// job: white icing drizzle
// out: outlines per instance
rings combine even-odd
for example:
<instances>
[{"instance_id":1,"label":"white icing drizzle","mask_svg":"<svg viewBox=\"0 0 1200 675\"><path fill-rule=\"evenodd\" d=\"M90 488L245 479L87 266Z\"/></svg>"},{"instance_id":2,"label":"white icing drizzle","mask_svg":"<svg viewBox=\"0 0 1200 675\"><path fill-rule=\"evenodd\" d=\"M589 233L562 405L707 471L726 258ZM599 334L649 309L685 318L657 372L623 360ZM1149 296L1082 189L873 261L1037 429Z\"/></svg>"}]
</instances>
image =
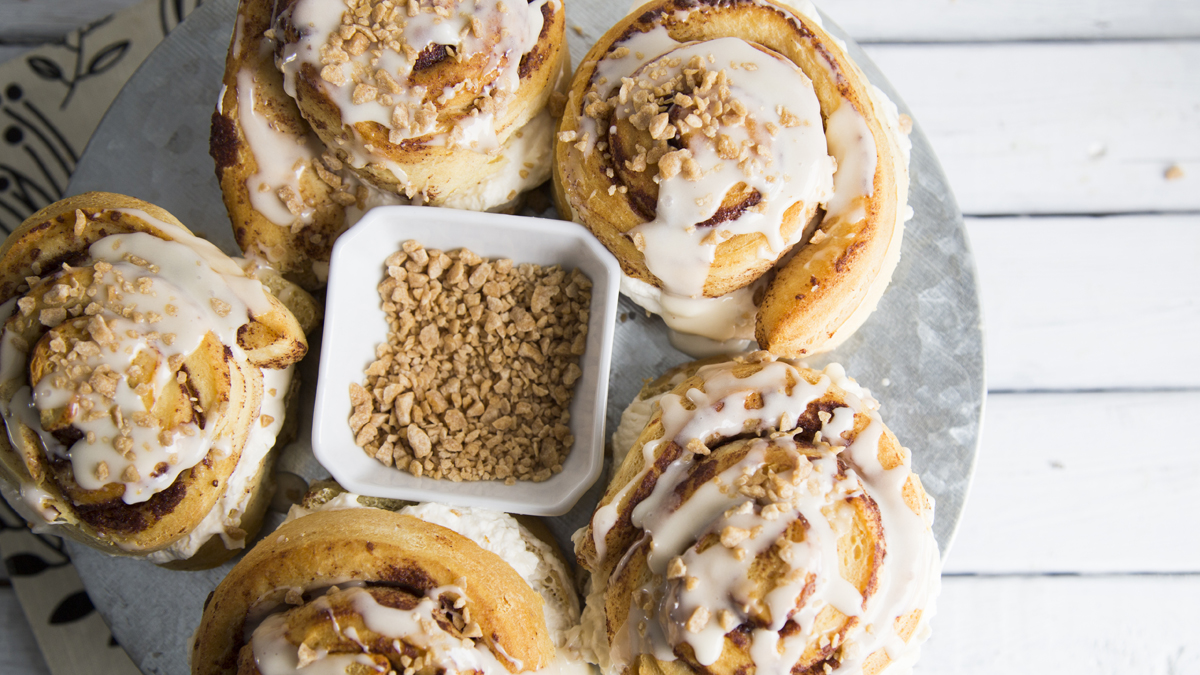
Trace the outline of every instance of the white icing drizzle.
<instances>
[{"instance_id":1,"label":"white icing drizzle","mask_svg":"<svg viewBox=\"0 0 1200 675\"><path fill-rule=\"evenodd\" d=\"M528 585L542 597L546 628L556 648L555 659L537 672L543 675L587 675L591 670L580 656L578 641L575 637L580 611L579 602L574 593L571 573L562 560L550 547L508 514L486 509L445 505L434 503L420 503L402 508L398 512L450 529L500 557L514 569ZM359 494L344 492L310 510L295 504L290 510L285 523L317 511L369 508L358 502Z\"/></svg>"},{"instance_id":2,"label":"white icing drizzle","mask_svg":"<svg viewBox=\"0 0 1200 675\"><path fill-rule=\"evenodd\" d=\"M297 195L301 194L300 177L310 162L317 160L323 148L314 134L296 135L276 128L254 109L254 97L255 85L253 72L248 67L237 73L238 117L242 132L257 164L258 172L246 178L246 188L253 208L273 223L287 227L298 220L306 225L312 222L315 209L307 203L301 213L293 214L279 197L280 189L289 188Z\"/></svg>"},{"instance_id":3,"label":"white icing drizzle","mask_svg":"<svg viewBox=\"0 0 1200 675\"><path fill-rule=\"evenodd\" d=\"M750 285L715 298L680 296L668 293L644 281L622 274L621 291L641 307L662 317L667 326L675 332L701 337L718 342L733 341L729 349L718 345L711 353L729 353L742 352L755 335L755 324L758 308L753 298L766 282L765 276ZM695 357L710 355L695 353L713 347L709 344L695 344L677 343L672 335L672 345ZM740 341L745 341L740 349L736 347Z\"/></svg>"},{"instance_id":4,"label":"white icing drizzle","mask_svg":"<svg viewBox=\"0 0 1200 675\"><path fill-rule=\"evenodd\" d=\"M867 215L861 198L872 196L877 158L873 136L862 114L847 101L843 101L841 105L825 120L830 153L838 160L838 170L834 175L834 194L826 206L827 212L823 224L830 222L836 218L854 222L864 219Z\"/></svg>"},{"instance_id":5,"label":"white icing drizzle","mask_svg":"<svg viewBox=\"0 0 1200 675\"><path fill-rule=\"evenodd\" d=\"M239 266L211 244L139 210L117 210L148 222L171 240L140 232L107 236L89 247L90 260L105 266L93 273L98 311L92 320L103 320L113 338L79 360L90 371L105 367L118 374L110 402L97 391L78 390L74 379L49 374L31 388L23 384L9 401L0 400L0 407L14 447L22 447L17 438L21 423L38 433L49 454L71 460L76 482L84 489L94 490L114 482L125 484L124 503L141 503L172 484L181 472L195 465L211 451L230 452L230 438L216 435L218 425L210 421L203 430L193 421L167 431L129 422L150 412L142 395L131 388L124 376L139 354L153 354L157 363L150 388L153 402L175 375L168 361L191 355L210 331L231 350L235 360L245 363L245 356L237 345L237 330L255 314L266 314L272 307L260 282L246 277ZM68 449L42 428L38 412L71 406L105 412L101 415L74 414L72 425L86 434ZM15 336L7 330L0 345L0 382L25 381L28 353L15 342ZM115 311L105 302L115 294L130 311L129 316ZM127 451L118 450L114 441L123 434L131 440ZM281 404L273 404L278 420L283 418ZM96 474L101 461L108 471Z\"/></svg>"},{"instance_id":6,"label":"white icing drizzle","mask_svg":"<svg viewBox=\"0 0 1200 675\"><path fill-rule=\"evenodd\" d=\"M809 78L791 62L765 53L738 38L720 38L710 41L679 46L635 71L635 75L657 86L679 73L694 57L714 59L708 63L711 70L726 70L732 100L741 101L750 113L744 126L719 125L719 131L739 146L753 143L761 160L748 173L738 169L736 162L719 158L714 142L697 132L685 137L685 145L705 175L698 180L690 180L681 173L660 182L655 220L638 226L632 231L644 235L647 268L661 281L665 294L689 298L700 298L718 245L705 242L713 229L694 227L715 215L724 196L740 182L762 195L759 206L715 227L732 235L759 233L767 238L767 258L775 259L798 241L804 227L798 227L792 237L785 239L780 226L785 211L797 202L820 203L829 198L834 167L826 151L819 104ZM632 51L624 59L635 59L642 47L639 33L622 43ZM800 121L785 125L776 106L783 106ZM627 117L635 111L632 101L616 109L616 117ZM769 123L778 126L777 134L771 136L764 127ZM680 64L674 68L667 66L678 58ZM763 93L770 93L770 100L763 100Z\"/></svg>"},{"instance_id":7,"label":"white icing drizzle","mask_svg":"<svg viewBox=\"0 0 1200 675\"><path fill-rule=\"evenodd\" d=\"M399 5L395 21L399 28L386 43L377 42L357 56L343 51L344 61L338 64L326 64L329 37L341 29L345 3L320 0L299 0L291 8L290 20L303 33L296 42L285 44L280 64L287 93L295 97L297 73L305 62L321 73L326 67L338 70L346 83L339 86L321 78L319 85L323 93L339 108L345 126L374 121L391 131L391 143L421 137L428 145L454 144L487 153L499 148L495 125L520 86L519 67L521 57L536 45L542 25L541 7L548 3L558 8L558 0L537 0L531 3L514 0L458 0L444 17L426 7L415 16L408 16L404 4ZM411 48L413 57L433 45L452 47L462 60L483 59L479 81L462 82L441 92L427 92L423 86L407 86L415 63L399 46ZM476 96L489 96L497 105L485 113L473 112L447 131L439 129L434 119L415 114L425 102L444 102L467 86L478 88ZM385 105L380 97L355 104L354 92L363 79L359 72L373 73L383 69L401 87L389 95L393 105ZM408 181L400 167L380 159L355 131L356 142L346 146L356 167L378 162L391 170L402 183ZM393 111L398 105L407 109L408 124L400 125L393 123Z\"/></svg>"},{"instance_id":8,"label":"white icing drizzle","mask_svg":"<svg viewBox=\"0 0 1200 675\"><path fill-rule=\"evenodd\" d=\"M455 586L444 586L430 590L410 611L381 605L364 588L331 589L330 594L338 594L349 599L354 611L361 617L366 628L382 636L401 640L423 651L431 666L448 673L478 672L487 675L500 675L509 671L486 647L478 646L474 640L457 637L439 626L435 610L440 610L441 597L444 593L459 598L468 598L462 589ZM297 647L286 640L286 616L281 613L269 616L253 633L251 643L256 663L262 675L280 675L301 670ZM302 667L303 672L309 675L344 675L347 667L355 663L373 667L386 673L363 654L346 655L322 653L318 651L315 660ZM353 628L340 628L330 611L329 617L335 631L351 641L362 644ZM329 594L312 601L329 610Z\"/></svg>"},{"instance_id":9,"label":"white icing drizzle","mask_svg":"<svg viewBox=\"0 0 1200 675\"><path fill-rule=\"evenodd\" d=\"M912 473L907 449L900 465L884 471L878 456L883 429L876 402L836 364L827 367L816 384L808 384L789 363L774 360L747 378L734 377L729 363L706 366L697 373L705 379L705 391L691 389L682 396L671 392L659 398L664 435L641 448L648 467L665 443L674 442L685 448L692 439L708 441L741 433L745 427L793 429L799 415L834 384L844 389L844 404L822 425L821 438L833 444L801 450L792 438L750 439L743 458L704 484L681 504L675 493L699 458L687 450L659 476L650 495L632 509L632 525L645 533L612 569L615 577L636 551L644 551L653 579L635 592L629 615L612 640L611 660L597 659L607 673L618 673L639 654L651 654L663 661L674 661L676 647L686 641L701 665L712 665L721 655L728 629L717 617L728 612L737 626L752 620L766 623L751 632L750 656L758 672L787 672L812 640L814 619L827 605L858 621L841 640L837 673L858 673L868 655L882 648L900 673L912 664L926 636L940 582L940 560L929 522L906 505L902 490ZM873 593L865 601L857 589L840 575L837 541L851 520L854 510L847 500L864 495L875 501L886 546ZM794 460L793 468L772 478L781 498L768 507L757 506L736 487L762 466L767 450L784 451ZM747 580L754 557L773 548L792 571L778 579L765 597L755 598ZM648 475L648 468L629 482L611 502L598 510L591 523L598 556L594 569L605 569L604 539L615 522L620 499ZM907 643L899 636L893 621L915 609L923 610L918 627ZM701 552L695 545L709 533L721 535L731 527L745 535L733 546L714 544ZM585 623L596 623L596 612L603 613L603 581L596 579L584 613ZM788 524L801 518L808 526L802 543L780 538ZM680 579L663 582L675 558L683 563L686 577L695 577L691 588ZM841 435L854 427L854 414L866 415L870 421L851 443ZM762 396L762 408L747 411L743 403L752 392ZM776 634L790 618L800 630L783 640ZM712 618L688 629L689 620L701 607ZM605 639L602 629L583 632L592 642ZM593 657L607 645L588 645L584 652ZM652 597L654 611L645 612L641 596ZM684 396L696 406L692 411L682 406ZM796 384L789 395L785 389L789 376ZM839 477L839 457L848 467ZM816 582L804 597L810 575Z\"/></svg>"},{"instance_id":10,"label":"white icing drizzle","mask_svg":"<svg viewBox=\"0 0 1200 675\"><path fill-rule=\"evenodd\" d=\"M302 200L299 214L291 213L280 195L282 191L289 191L303 199L301 176L315 162L320 162L325 149L319 138L310 130L302 134L296 134L278 127L255 108L258 85L258 61L250 60L236 74L236 90L238 105L238 120L242 135L257 166L257 172L247 177L245 184L252 208L272 223L285 227L310 225L313 221L317 206ZM368 189L368 200L384 203L405 203L399 195L384 195L371 184L363 182L352 169L344 167L330 172L338 176L346 190L353 193L361 186ZM273 59L276 41L263 36L259 45L258 60ZM225 91L223 87L218 103L219 112L223 103ZM357 219L347 215L347 226ZM239 31L243 22L239 15L238 25ZM353 204L346 211L355 210Z\"/></svg>"},{"instance_id":11,"label":"white icing drizzle","mask_svg":"<svg viewBox=\"0 0 1200 675\"><path fill-rule=\"evenodd\" d=\"M719 342L736 338L747 339L753 336L752 321L748 331L731 329L729 305L698 300L715 253L715 245L702 246L698 244L708 228L698 228L694 233L663 228L670 238L652 237L644 231L664 219L664 200L670 208L695 212L695 197L711 193L701 185L724 176L732 187L741 172L727 170L706 175L703 180L690 183L680 176L664 182L660 194L656 221L635 228L646 236L645 255L648 267L663 283L662 293L626 292L637 285L623 283L623 291L647 310L662 315L672 330L700 335ZM834 160L833 186L814 198L827 208L821 228L825 229L843 218L853 223L867 216L862 198L872 196L877 159L875 140L862 114L844 97L826 122L824 134L828 153ZM592 81L606 83L599 91L605 97L641 67L682 46L670 37L664 27L659 26L645 33L636 33L619 44L630 48L630 55L614 59L612 50L598 61ZM748 75L764 77L765 82L747 88L777 96L802 92L812 94L811 84L806 81L803 87L780 87L778 74L768 79L765 63L782 61L759 53L759 69L753 72L733 71L739 80ZM871 289L870 302L865 302L847 331L839 331L838 344L857 328L876 305L899 256L899 245L889 252L885 272ZM800 182L797 167L805 160L812 164L814 155L794 154L776 159L774 170L788 175L786 179L775 183L790 185ZM820 17L807 0L785 0L780 2L799 16L821 27ZM587 152L591 152L603 134L597 132L595 120L581 115L579 133L587 142ZM757 114L768 115L778 103L787 103L790 111L800 116L799 106L783 99L758 106L751 103L766 94L753 94L746 107L758 107ZM698 192L685 197L671 196L670 183L679 181ZM715 351L710 343L693 344L681 341L679 347L690 348L693 355ZM898 180L898 197L902 205L906 200L908 179ZM896 139L905 163L897 168L906 174L907 152L903 141ZM706 170L717 163L714 157L696 158ZM778 257L777 241L773 241L763 257ZM676 12L676 19L686 20L689 12L704 10L700 7ZM819 108L814 118L810 111L803 115L806 121L817 120L816 129L820 130ZM704 221L708 215L691 220L691 216L679 218L689 224ZM765 6L775 6L768 0L754 0ZM844 52L844 42L834 39L834 43ZM908 206L900 206L899 212L909 214ZM830 65L818 59L823 68L830 69ZM728 38L701 44L723 43ZM694 302L675 302L675 298L686 299ZM711 47L701 47L719 57ZM772 152L782 145L776 140ZM740 232L722 224L734 234Z\"/></svg>"},{"instance_id":12,"label":"white icing drizzle","mask_svg":"<svg viewBox=\"0 0 1200 675\"><path fill-rule=\"evenodd\" d=\"M550 176L552 164L552 139L556 122L547 109L543 109L526 124L509 136L500 147L496 157L489 162L489 174L474 185L448 195L442 205L449 208L480 211L489 210L505 206L522 193L546 181Z\"/></svg>"},{"instance_id":13,"label":"white icing drizzle","mask_svg":"<svg viewBox=\"0 0 1200 675\"><path fill-rule=\"evenodd\" d=\"M255 479L263 464L263 460L273 447L284 422L286 410L286 397L293 373L293 366L283 369L262 369L263 383L263 398L260 409L259 421L252 424L238 463L233 472L227 479L225 491L202 521L183 538L164 549L150 553L146 558L157 564L190 558L213 536L220 536L226 548L230 550L245 548L247 532L240 526L248 504L254 495L256 484ZM260 421L269 416L272 420L264 426Z\"/></svg>"},{"instance_id":14,"label":"white icing drizzle","mask_svg":"<svg viewBox=\"0 0 1200 675\"><path fill-rule=\"evenodd\" d=\"M20 485L19 493L24 504L41 516L47 522L54 522L60 514L57 509L53 506L54 498L50 493L30 483Z\"/></svg>"}]
</instances>

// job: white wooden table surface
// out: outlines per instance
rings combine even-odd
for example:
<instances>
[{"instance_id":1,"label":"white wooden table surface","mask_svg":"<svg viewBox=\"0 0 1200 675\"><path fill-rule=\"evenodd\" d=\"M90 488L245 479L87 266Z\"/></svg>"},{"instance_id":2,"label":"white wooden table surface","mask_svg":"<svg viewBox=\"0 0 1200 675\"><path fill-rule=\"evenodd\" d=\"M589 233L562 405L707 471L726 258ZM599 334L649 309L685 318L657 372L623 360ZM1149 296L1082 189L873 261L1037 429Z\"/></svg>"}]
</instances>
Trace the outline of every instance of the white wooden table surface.
<instances>
[{"instance_id":1,"label":"white wooden table surface","mask_svg":"<svg viewBox=\"0 0 1200 675\"><path fill-rule=\"evenodd\" d=\"M1189 426L1200 420L1200 21L1198 0L825 0L820 7L860 41L903 96L932 142L964 212L980 278L986 327L989 397L978 471L957 541L949 555L933 636L918 667L918 673L1200 673L1200 436ZM0 0L0 61L134 0ZM47 673L10 588L0 587L0 673Z\"/></svg>"}]
</instances>

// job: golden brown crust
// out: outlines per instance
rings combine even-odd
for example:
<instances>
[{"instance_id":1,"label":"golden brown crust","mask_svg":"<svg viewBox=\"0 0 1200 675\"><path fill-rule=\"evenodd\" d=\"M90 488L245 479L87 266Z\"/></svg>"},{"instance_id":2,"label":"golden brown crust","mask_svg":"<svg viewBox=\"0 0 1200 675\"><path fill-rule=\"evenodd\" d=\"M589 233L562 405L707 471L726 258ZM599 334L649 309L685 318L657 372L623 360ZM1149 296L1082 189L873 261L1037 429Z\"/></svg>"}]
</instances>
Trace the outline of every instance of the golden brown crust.
<instances>
[{"instance_id":1,"label":"golden brown crust","mask_svg":"<svg viewBox=\"0 0 1200 675\"><path fill-rule=\"evenodd\" d=\"M897 209L902 208L907 194L907 173L870 94L870 83L832 38L812 20L766 0L655 0L636 10L607 32L582 60L574 76L560 130L570 138L581 129L586 95L594 83L598 63L629 34L646 32L660 26L678 43L735 36L792 62L812 80L824 121L845 104L860 112L874 137L877 157L872 196L858 199L866 217L848 216L854 209L829 217L814 204L796 203L786 212L780 228L787 236L805 230L795 256L781 265L783 254L771 259L757 258L764 237L759 233L737 235L719 244L702 295L715 298L747 285L773 269L775 273L760 304L755 334L760 346L778 355L794 357L823 351L828 340L862 304L875 283L890 280L889 251L898 255ZM586 225L620 261L624 274L661 288L663 283L649 271L644 256L628 234L634 228L653 219L658 188L646 184L649 172L632 181L616 149L637 142L605 137L613 151L609 159L595 151L584 157L569 140L556 143L554 173L555 201L561 215ZM819 241L807 241L821 217ZM609 195L610 186L628 191ZM744 198L727 196L726 203Z\"/></svg>"},{"instance_id":2,"label":"golden brown crust","mask_svg":"<svg viewBox=\"0 0 1200 675\"><path fill-rule=\"evenodd\" d=\"M381 199L395 204L419 194L422 203L441 206L457 192L473 187L499 171L523 170L497 161L496 153L481 153L462 147L452 149L432 137L446 132L476 104L476 96L466 89L440 106L436 132L392 145L388 130L375 122L359 122L354 129L341 125L341 112L322 91L320 76L309 66L298 73L296 99L284 92L283 77L276 65L276 50L284 47L277 37L289 34L288 12L293 3L270 0L241 0L238 11L239 23L227 54L221 103L211 119L210 150L237 242L244 252L268 262L290 280L309 290L323 288L332 246L354 211L364 211ZM270 159L257 157L243 119L240 96L254 99L254 113L263 124L291 137L311 155L297 173L297 200L309 213L288 223L276 222L255 207L255 199L274 199L273 195L250 195L256 188L248 183ZM562 6L545 6L543 32L536 47L521 61L521 86L502 119L497 121L497 137L502 146L544 108L562 69L568 65ZM445 59L418 72L412 81L436 93L464 77L475 83L473 63ZM403 182L381 164L350 167L345 142L360 143L358 136L382 158L408 175ZM522 195L514 194L480 207L499 212L513 212L520 206ZM384 192L372 196L362 180Z\"/></svg>"},{"instance_id":3,"label":"golden brown crust","mask_svg":"<svg viewBox=\"0 0 1200 675\"><path fill-rule=\"evenodd\" d=\"M331 148L363 145L382 161L356 169L365 180L388 192L423 196L423 202L435 206L442 205L456 191L470 187L492 172L488 168L496 157L459 145L454 147L440 140L460 121L476 110L496 73L483 70L489 60L482 54L461 61L444 54L419 65L401 86L407 88L426 87L425 100L437 105L437 124L429 133L395 143L391 142L388 128L374 121L345 124L338 104L325 93L325 84L316 68L305 62L296 76L296 98L301 112L325 145ZM495 121L496 138L501 145L545 107L567 55L564 33L565 15L563 6L547 3L541 6L543 25L536 46L522 59L519 71L520 83L511 101ZM294 40L301 31L288 23L288 10L297 0L289 0L280 7L281 29L287 40ZM461 83L467 84L447 100L439 100L440 93ZM401 168L406 177L397 177L388 164ZM501 36L489 34L487 39L498 41Z\"/></svg>"},{"instance_id":4,"label":"golden brown crust","mask_svg":"<svg viewBox=\"0 0 1200 675\"><path fill-rule=\"evenodd\" d=\"M334 239L345 229L346 207L334 199L334 189L318 175L316 168L310 163L300 173L299 183L302 200L314 210L310 222L297 227L275 223L253 206L247 180L259 172L259 163L250 145L240 119L239 75L246 73L253 78L252 92L256 113L275 129L319 150L320 144L291 98L285 93L279 71L275 68L273 42L263 36L273 23L274 0L243 0L239 3L240 41L235 33L228 52L223 80L224 89L218 110L213 112L209 151L215 161L215 170L237 242L244 252L267 261L287 278L307 289L324 287L324 280L314 271L313 262L328 264Z\"/></svg>"},{"instance_id":5,"label":"golden brown crust","mask_svg":"<svg viewBox=\"0 0 1200 675\"><path fill-rule=\"evenodd\" d=\"M244 631L249 613L281 606L289 590L309 591L352 580L399 590L419 599L436 587L457 586L465 593L472 620L479 624L484 640L496 654L494 643L529 670L539 669L553 658L554 646L545 630L541 599L505 561L451 530L410 517L376 509L320 511L285 524L248 553L209 597L191 656L193 675L235 672L239 652L246 643Z\"/></svg>"},{"instance_id":6,"label":"golden brown crust","mask_svg":"<svg viewBox=\"0 0 1200 675\"><path fill-rule=\"evenodd\" d=\"M43 506L58 511L59 532L114 555L143 555L166 548L189 534L213 509L241 458L250 430L258 425L263 392L261 367L288 366L308 349L300 326L283 304L268 293L272 310L250 322L243 344L247 359L237 359L212 331L201 337L199 348L169 365L156 350L141 351L134 362L141 374L126 374L130 389L146 384L153 393L141 394L150 418L140 422L167 430L186 423L209 427L214 438L227 439L226 450L213 448L199 463L183 471L172 484L141 503L128 504L123 501L124 487L115 480L98 489L83 489L74 475L71 460L50 455L38 433L18 416L11 431L0 421L0 478L10 495L32 487L44 492ZM29 346L26 375L2 383L0 394L8 403L20 387L69 373L60 361L61 345L87 341L92 314L83 310L93 297L83 294L51 301L51 289L63 287L89 288L95 276L87 248L107 235L141 231L170 241L191 233L165 210L134 198L106 193L89 193L57 202L29 218L0 248L0 279L8 297L20 295L22 307L5 322L4 332ZM68 448L84 435L77 425L81 414L71 406L41 411L40 426ZM262 520L269 473L264 460L251 484L255 490L240 527L251 533ZM174 566L189 569L215 565L233 555L217 537L195 557ZM153 386L150 375L164 366L175 369L168 382ZM44 310L68 317L52 327L38 318ZM79 266L56 269L66 262Z\"/></svg>"},{"instance_id":7,"label":"golden brown crust","mask_svg":"<svg viewBox=\"0 0 1200 675\"><path fill-rule=\"evenodd\" d=\"M655 596L655 611L667 611L689 572L677 578L652 571L648 557L657 545L649 531L635 525L634 509L652 497L661 480L670 480L671 498L653 502L657 510L693 514L705 513L705 507L687 506L693 498L713 499L713 484L726 485L736 466L740 479L731 486L757 503L752 514L772 499L770 490L783 490L776 478L814 471L803 458L829 463L830 445L816 441L832 411L849 406L855 411L852 426L840 435L850 446L874 424L880 425L876 461L887 471L907 463L907 453L889 429L858 406L857 398L833 382L802 410L789 410L783 415L787 425L755 423L740 434L725 429L721 438L709 437L704 455L694 455L672 439L653 448L653 465L647 467L643 449L665 435L664 412L659 404L597 505L597 513L613 508L603 518L593 517L577 544L577 561L592 573L594 586L604 589L603 606L608 646L622 641L621 631L633 630L629 618L644 590L661 588L668 600ZM747 616L725 631L723 648L716 663L701 665L687 641L675 646L676 660L660 660L646 654L635 655L623 674L684 673L704 672L716 675L735 675L756 668L750 649L753 632L771 624L770 606L763 601L773 590L790 581L791 566L777 544L755 554L746 579L735 584L738 592L758 599L747 605ZM866 599L876 594L887 544L880 508L869 491L860 490L829 500L827 508L835 525L838 573ZM686 410L698 409L691 401L710 388L716 377L731 373L738 380L753 378L773 361L752 358L727 364L719 371L699 369L722 361L718 358L681 365L645 386L638 398L662 395L669 388ZM859 622L827 604L818 611L807 634L812 636L789 672L820 674L826 664L836 667L841 656L838 648ZM686 539L688 555L724 545L724 532L702 517L675 524L695 527ZM910 474L903 487L904 504L917 516L932 518L932 507L915 474ZM805 368L790 370L780 392L820 383L824 374ZM905 642L912 637L923 612L919 607L897 618L897 632ZM801 517L787 525L782 538L801 543L813 535L808 522ZM889 663L882 649L866 658L864 672L879 672ZM835 463L839 479L861 469L843 455ZM804 605L818 581L810 570L797 606ZM603 552L596 546L597 522L616 522L602 538ZM747 412L763 406L763 396L749 395L744 399ZM768 486L766 498L740 484ZM800 628L789 620L780 634L798 634ZM684 475L667 474L685 466ZM714 602L723 602L719 592L714 591ZM776 438L792 439L778 446Z\"/></svg>"},{"instance_id":8,"label":"golden brown crust","mask_svg":"<svg viewBox=\"0 0 1200 675\"><path fill-rule=\"evenodd\" d=\"M12 298L29 275L37 276L83 258L90 244L106 236L134 232L145 232L170 240L171 236L135 215L120 213L116 209L142 210L154 218L188 230L167 211L142 200L112 193L89 192L52 203L32 215L7 237L0 247L0 303ZM76 233L77 209L86 215L86 223ZM95 218L102 211L104 216Z\"/></svg>"},{"instance_id":9,"label":"golden brown crust","mask_svg":"<svg viewBox=\"0 0 1200 675\"><path fill-rule=\"evenodd\" d=\"M626 485L641 475L646 467L642 450L644 445L663 436L662 408L656 408L655 413L619 466L615 470L609 485L596 507L600 509L620 497L620 524L629 525L632 509L648 495L658 477L669 464L685 450L670 442L655 459L655 466L642 479L645 489L622 490ZM727 357L712 357L678 366L645 386L639 396L643 398L663 392L672 378L682 372L688 377L668 390L680 395L694 388L704 390L705 380L696 374L700 367L727 362ZM810 438L821 429L820 412L829 413L845 404L847 393L836 385L832 385L822 396L812 401L796 420L797 438ZM588 532L576 552L580 565L606 576L619 559L619 555L605 555L608 567L602 570L597 566L595 542L589 525ZM879 460L886 470L904 462L904 451L893 433L885 425L880 443ZM610 531L605 541L608 551L623 551L641 535L619 525ZM739 378L744 378L762 370L760 362L743 362L732 366L732 372ZM821 372L797 367L796 371L809 385L820 381ZM855 415L855 425L849 437L853 438L869 425L869 418L861 413Z\"/></svg>"}]
</instances>

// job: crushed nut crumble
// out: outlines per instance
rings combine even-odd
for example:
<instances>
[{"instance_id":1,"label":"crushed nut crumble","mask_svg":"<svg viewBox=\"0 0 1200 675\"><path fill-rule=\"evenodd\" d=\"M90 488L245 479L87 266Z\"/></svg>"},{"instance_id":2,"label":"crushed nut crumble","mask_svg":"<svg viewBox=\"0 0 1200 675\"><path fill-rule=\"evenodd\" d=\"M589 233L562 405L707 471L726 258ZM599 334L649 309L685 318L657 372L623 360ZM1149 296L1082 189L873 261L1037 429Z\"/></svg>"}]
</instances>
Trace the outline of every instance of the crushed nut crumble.
<instances>
[{"instance_id":1,"label":"crushed nut crumble","mask_svg":"<svg viewBox=\"0 0 1200 675\"><path fill-rule=\"evenodd\" d=\"M452 480L544 481L560 471L574 440L569 427L569 408L574 385L582 373L578 362L585 349L592 283L580 271L515 263L509 259L486 260L466 249L450 252L428 249L411 240L386 260L386 276L378 288L389 325L388 341L376 347L377 360L367 368L364 384L352 384L349 393L353 411L348 421L357 443L369 456L413 475Z\"/></svg>"}]
</instances>

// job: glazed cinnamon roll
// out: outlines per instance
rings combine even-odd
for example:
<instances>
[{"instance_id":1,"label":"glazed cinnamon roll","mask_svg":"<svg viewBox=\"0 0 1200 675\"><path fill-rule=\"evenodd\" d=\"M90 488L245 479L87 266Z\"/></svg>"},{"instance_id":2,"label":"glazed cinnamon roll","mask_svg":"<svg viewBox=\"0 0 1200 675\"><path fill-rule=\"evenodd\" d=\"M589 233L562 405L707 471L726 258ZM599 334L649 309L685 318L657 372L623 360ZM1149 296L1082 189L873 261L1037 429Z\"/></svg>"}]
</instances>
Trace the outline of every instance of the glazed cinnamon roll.
<instances>
[{"instance_id":1,"label":"glazed cinnamon roll","mask_svg":"<svg viewBox=\"0 0 1200 675\"><path fill-rule=\"evenodd\" d=\"M575 73L557 138L554 186L560 213L587 226L623 263L623 291L648 310L660 314L674 331L720 341L756 339L761 347L782 355L797 356L831 349L853 332L873 309L898 260L907 198L907 138L899 132L896 112L814 17L769 0L655 0L635 10L598 40Z\"/></svg>"},{"instance_id":2,"label":"glazed cinnamon roll","mask_svg":"<svg viewBox=\"0 0 1200 675\"><path fill-rule=\"evenodd\" d=\"M0 434L0 485L6 498L36 527L46 527L112 554L136 556L179 568L210 567L233 555L257 529L270 496L268 454L283 426L293 364L307 352L304 330L291 311L256 276L188 230L166 211L132 198L105 193L90 193L55 203L31 217L0 247L0 318L0 407L5 433ZM271 282L310 322L316 319L311 297L277 277Z\"/></svg>"},{"instance_id":3,"label":"glazed cinnamon roll","mask_svg":"<svg viewBox=\"0 0 1200 675\"><path fill-rule=\"evenodd\" d=\"M910 454L880 420L875 401L836 365L817 372L758 352L732 361L689 364L663 378L640 397L650 414L586 528L577 535L577 557L591 574L589 595L583 617L584 652L608 674L668 672L757 673L907 672L927 635L939 586L940 562L931 526L934 506L910 466Z\"/></svg>"},{"instance_id":4,"label":"glazed cinnamon roll","mask_svg":"<svg viewBox=\"0 0 1200 675\"><path fill-rule=\"evenodd\" d=\"M195 675L225 673L255 674L347 672L478 673L493 675L549 670L582 675L590 670L566 641L568 630L578 622L579 607L567 568L554 549L509 515L485 510L428 504L405 505L323 490L291 513L288 521L245 556L208 599L192 653L192 671Z\"/></svg>"},{"instance_id":5,"label":"glazed cinnamon roll","mask_svg":"<svg viewBox=\"0 0 1200 675\"><path fill-rule=\"evenodd\" d=\"M260 256L309 289L323 285L332 241L367 208L382 203L417 203L477 210L513 210L521 194L548 179L553 123L545 107L567 64L562 0L425 0L410 2L383 0L242 0L226 66L223 94L213 120L210 148L239 245L248 253Z\"/></svg>"}]
</instances>

